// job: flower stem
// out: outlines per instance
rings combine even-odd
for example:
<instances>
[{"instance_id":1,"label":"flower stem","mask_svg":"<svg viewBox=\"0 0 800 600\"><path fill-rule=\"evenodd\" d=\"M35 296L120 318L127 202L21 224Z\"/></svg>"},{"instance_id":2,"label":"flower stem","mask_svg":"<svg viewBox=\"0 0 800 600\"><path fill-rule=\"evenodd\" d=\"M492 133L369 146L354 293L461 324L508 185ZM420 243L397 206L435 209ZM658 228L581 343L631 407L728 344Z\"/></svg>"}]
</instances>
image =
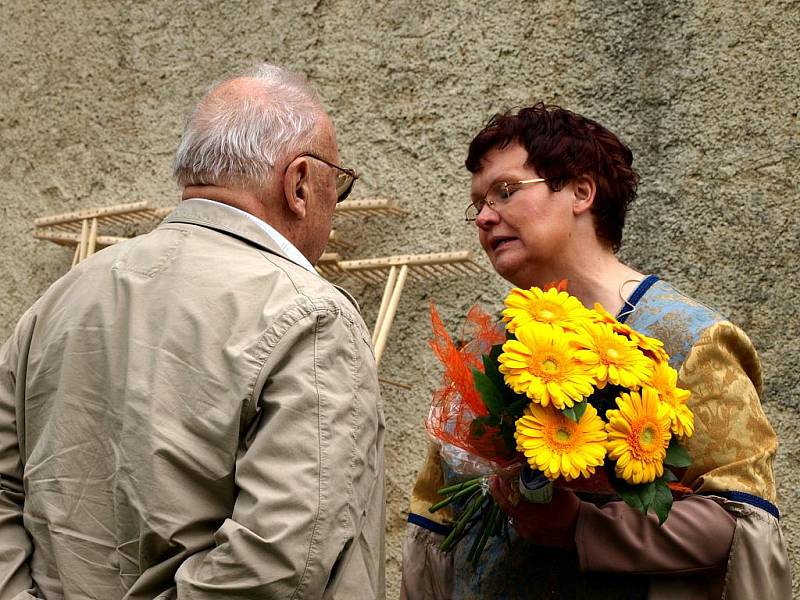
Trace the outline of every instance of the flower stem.
<instances>
[{"instance_id":1,"label":"flower stem","mask_svg":"<svg viewBox=\"0 0 800 600\"><path fill-rule=\"evenodd\" d=\"M454 484L437 490L437 494L442 496L451 494L462 490L468 487L471 487L476 484L480 484L482 477L478 477L476 478Z\"/></svg>"},{"instance_id":2,"label":"flower stem","mask_svg":"<svg viewBox=\"0 0 800 600\"><path fill-rule=\"evenodd\" d=\"M464 487L458 487L456 492L432 506L428 509L431 514L450 504L454 501L464 496L466 496L479 489L481 485L481 479L472 480L471 485ZM441 496L443 490L438 492ZM457 486L451 486L451 488L455 488Z\"/></svg>"},{"instance_id":3,"label":"flower stem","mask_svg":"<svg viewBox=\"0 0 800 600\"><path fill-rule=\"evenodd\" d=\"M489 539L494 533L497 515L500 508L490 496L487 500L491 505L484 513L483 524L480 532L476 537L472 547L467 558L468 562L475 563L482 553Z\"/></svg>"},{"instance_id":4,"label":"flower stem","mask_svg":"<svg viewBox=\"0 0 800 600\"><path fill-rule=\"evenodd\" d=\"M463 513L459 517L452 531L445 539L440 546L441 551L448 551L463 537L465 528L472 518L475 513L483 504L485 493L478 485L478 488L469 499L467 506Z\"/></svg>"}]
</instances>

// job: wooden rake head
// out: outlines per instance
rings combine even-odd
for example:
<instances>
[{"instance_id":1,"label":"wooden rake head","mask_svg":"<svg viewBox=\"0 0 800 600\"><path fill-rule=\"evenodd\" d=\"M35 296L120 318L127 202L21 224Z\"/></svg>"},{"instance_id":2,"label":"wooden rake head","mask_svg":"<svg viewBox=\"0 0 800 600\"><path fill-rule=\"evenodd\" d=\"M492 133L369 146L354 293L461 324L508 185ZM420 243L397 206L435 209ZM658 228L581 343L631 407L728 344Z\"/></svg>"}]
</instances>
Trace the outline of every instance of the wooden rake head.
<instances>
[{"instance_id":1,"label":"wooden rake head","mask_svg":"<svg viewBox=\"0 0 800 600\"><path fill-rule=\"evenodd\" d=\"M397 201L393 199L387 199L375 198L373 199L347 200L337 205L335 210L334 217L336 221L345 220L356 220L366 216L372 216L395 217L405 215L407 212L400 208Z\"/></svg>"},{"instance_id":2,"label":"wooden rake head","mask_svg":"<svg viewBox=\"0 0 800 600\"><path fill-rule=\"evenodd\" d=\"M37 229L47 229L55 231L71 233L80 233L84 222L96 220L98 226L116 226L135 225L149 220L156 219L166 210L168 214L171 209L159 209L151 208L148 201L141 201L132 203L96 208L92 208L56 215L38 218L34 220L34 224Z\"/></svg>"},{"instance_id":3,"label":"wooden rake head","mask_svg":"<svg viewBox=\"0 0 800 600\"><path fill-rule=\"evenodd\" d=\"M398 268L406 266L407 277L417 280L434 278L439 279L449 276L468 276L482 273L486 271L473 261L472 251L457 251L451 252L408 255L400 255L377 258L342 261L337 264L342 275L367 283L376 284L384 284L392 267Z\"/></svg>"},{"instance_id":4,"label":"wooden rake head","mask_svg":"<svg viewBox=\"0 0 800 600\"><path fill-rule=\"evenodd\" d=\"M474 262L470 251L451 252L408 255L400 255L378 258L344 261L338 262L337 266L342 275L370 284L384 284L385 286L372 337L374 347L376 364L379 363L386 346L389 333L405 282L408 278L417 279L440 279L447 276L466 276L485 272L482 268Z\"/></svg>"}]
</instances>

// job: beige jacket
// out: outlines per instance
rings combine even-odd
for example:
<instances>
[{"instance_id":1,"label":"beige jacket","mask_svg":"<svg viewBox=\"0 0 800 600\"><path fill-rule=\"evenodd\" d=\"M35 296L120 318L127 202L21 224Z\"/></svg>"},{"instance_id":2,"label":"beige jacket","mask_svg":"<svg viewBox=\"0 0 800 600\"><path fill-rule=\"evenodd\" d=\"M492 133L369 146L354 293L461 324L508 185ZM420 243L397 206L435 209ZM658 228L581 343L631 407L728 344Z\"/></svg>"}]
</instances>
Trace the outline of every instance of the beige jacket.
<instances>
[{"instance_id":1,"label":"beige jacket","mask_svg":"<svg viewBox=\"0 0 800 600\"><path fill-rule=\"evenodd\" d=\"M154 232L100 252L54 284L22 318L12 338L0 350L0 599L122 599L340 598L373 600L384 596L384 546L383 415L369 335L352 297L287 259L257 224L213 204L186 200Z\"/></svg>"}]
</instances>

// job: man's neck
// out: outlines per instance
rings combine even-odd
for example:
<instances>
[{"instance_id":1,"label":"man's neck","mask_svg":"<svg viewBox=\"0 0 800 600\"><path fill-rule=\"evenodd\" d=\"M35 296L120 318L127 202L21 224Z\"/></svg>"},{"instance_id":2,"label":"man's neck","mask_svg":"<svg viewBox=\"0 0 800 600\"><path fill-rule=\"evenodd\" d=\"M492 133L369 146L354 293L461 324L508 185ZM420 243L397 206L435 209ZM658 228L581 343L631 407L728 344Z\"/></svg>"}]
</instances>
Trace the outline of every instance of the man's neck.
<instances>
[{"instance_id":1,"label":"man's neck","mask_svg":"<svg viewBox=\"0 0 800 600\"><path fill-rule=\"evenodd\" d=\"M233 206L266 221L263 204L257 196L251 192L213 185L191 185L183 188L182 196L182 200L193 198L204 198Z\"/></svg>"},{"instance_id":2,"label":"man's neck","mask_svg":"<svg viewBox=\"0 0 800 600\"><path fill-rule=\"evenodd\" d=\"M252 192L245 190L232 189L223 186L209 185L191 185L183 188L182 200L193 198L202 198L226 204L248 213L268 224L293 244L297 245L292 229L288 225L276 209L271 211L267 210L265 203L262 199Z\"/></svg>"}]
</instances>

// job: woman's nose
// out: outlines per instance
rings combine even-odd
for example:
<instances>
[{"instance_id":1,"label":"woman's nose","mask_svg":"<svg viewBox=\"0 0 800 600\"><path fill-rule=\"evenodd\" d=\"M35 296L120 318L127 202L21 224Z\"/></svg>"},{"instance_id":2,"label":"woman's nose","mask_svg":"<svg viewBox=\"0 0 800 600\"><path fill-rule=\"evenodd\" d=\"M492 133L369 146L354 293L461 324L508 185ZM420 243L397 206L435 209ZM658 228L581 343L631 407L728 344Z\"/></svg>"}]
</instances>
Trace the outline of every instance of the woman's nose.
<instances>
[{"instance_id":1,"label":"woman's nose","mask_svg":"<svg viewBox=\"0 0 800 600\"><path fill-rule=\"evenodd\" d=\"M488 227L497 223L500 219L499 213L487 203L481 209L476 218L475 224L481 229L485 229Z\"/></svg>"}]
</instances>

